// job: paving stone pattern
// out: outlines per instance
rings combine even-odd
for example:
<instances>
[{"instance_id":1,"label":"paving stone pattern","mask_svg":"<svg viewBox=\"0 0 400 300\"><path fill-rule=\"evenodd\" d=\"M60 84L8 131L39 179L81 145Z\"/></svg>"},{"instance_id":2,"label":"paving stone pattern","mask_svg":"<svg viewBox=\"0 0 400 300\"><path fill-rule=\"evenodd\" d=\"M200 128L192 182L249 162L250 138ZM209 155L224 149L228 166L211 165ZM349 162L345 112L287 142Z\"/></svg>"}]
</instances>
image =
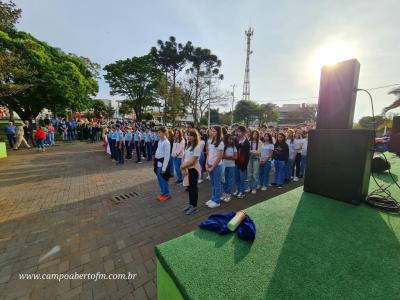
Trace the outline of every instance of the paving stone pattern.
<instances>
[{"instance_id":1,"label":"paving stone pattern","mask_svg":"<svg viewBox=\"0 0 400 300\"><path fill-rule=\"evenodd\" d=\"M182 186L172 185L172 200L162 203L155 200L158 190L151 162L137 164L132 160L119 167L105 155L101 144L77 143L58 145L43 153L32 150L22 150L10 153L9 158L0 160L0 299L156 299L156 271L154 246L191 231L212 211L203 204L210 198L210 188L207 180L199 186L199 210L195 215L187 216L181 212L189 200ZM132 280L38 280L19 280L19 273L66 273L71 274L76 273L137 273L137 277ZM212 212L233 211L248 207L299 186L300 182L291 184L280 190L273 188L268 191L248 196L242 200L235 199ZM112 197L136 192L136 196L116 201ZM43 258L48 251L53 251L53 255Z\"/></svg>"}]
</instances>

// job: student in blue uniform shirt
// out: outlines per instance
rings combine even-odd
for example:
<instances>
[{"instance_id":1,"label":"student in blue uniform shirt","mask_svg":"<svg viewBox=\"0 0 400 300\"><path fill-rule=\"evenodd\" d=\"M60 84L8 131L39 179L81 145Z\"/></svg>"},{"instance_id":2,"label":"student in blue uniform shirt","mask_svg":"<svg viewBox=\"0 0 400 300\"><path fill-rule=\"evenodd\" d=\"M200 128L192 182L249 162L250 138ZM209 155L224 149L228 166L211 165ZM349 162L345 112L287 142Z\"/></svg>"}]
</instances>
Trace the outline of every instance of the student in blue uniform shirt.
<instances>
[{"instance_id":1,"label":"student in blue uniform shirt","mask_svg":"<svg viewBox=\"0 0 400 300\"><path fill-rule=\"evenodd\" d=\"M150 128L147 128L146 131L145 137L146 153L147 161L151 161L152 160L153 150L152 152L151 137L151 132Z\"/></svg>"},{"instance_id":2,"label":"student in blue uniform shirt","mask_svg":"<svg viewBox=\"0 0 400 300\"><path fill-rule=\"evenodd\" d=\"M141 143L142 135L139 129L137 128L135 128L134 137L134 144L135 144L137 160L136 163L142 163L141 160Z\"/></svg>"},{"instance_id":3,"label":"student in blue uniform shirt","mask_svg":"<svg viewBox=\"0 0 400 300\"><path fill-rule=\"evenodd\" d=\"M146 152L145 135L146 135L145 128L144 128L140 130L142 135L141 138L140 145L140 149L142 157L144 160L146 157Z\"/></svg>"},{"instance_id":4,"label":"student in blue uniform shirt","mask_svg":"<svg viewBox=\"0 0 400 300\"><path fill-rule=\"evenodd\" d=\"M116 144L116 137L117 137L116 133L116 129L114 125L111 128L110 142L110 146L111 156L113 160L114 161L116 162L117 161Z\"/></svg>"},{"instance_id":5,"label":"student in blue uniform shirt","mask_svg":"<svg viewBox=\"0 0 400 300\"><path fill-rule=\"evenodd\" d=\"M126 158L127 160L131 160L132 158L132 139L133 137L132 132L130 127L127 127L126 129L124 138L125 142L126 154Z\"/></svg>"},{"instance_id":6,"label":"student in blue uniform shirt","mask_svg":"<svg viewBox=\"0 0 400 300\"><path fill-rule=\"evenodd\" d=\"M117 160L117 164L124 164L124 151L125 143L123 131L121 130L120 125L117 125L117 130L115 131L116 141L116 148Z\"/></svg>"}]
</instances>

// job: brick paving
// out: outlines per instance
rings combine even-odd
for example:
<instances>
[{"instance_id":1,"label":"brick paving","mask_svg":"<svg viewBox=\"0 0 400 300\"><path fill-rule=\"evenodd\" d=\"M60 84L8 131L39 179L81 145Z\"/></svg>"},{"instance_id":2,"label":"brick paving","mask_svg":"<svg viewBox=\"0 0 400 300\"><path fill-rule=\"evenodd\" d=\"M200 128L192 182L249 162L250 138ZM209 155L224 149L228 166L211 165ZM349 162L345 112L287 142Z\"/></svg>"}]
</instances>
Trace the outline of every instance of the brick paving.
<instances>
[{"instance_id":1,"label":"brick paving","mask_svg":"<svg viewBox=\"0 0 400 300\"><path fill-rule=\"evenodd\" d=\"M135 164L133 159L118 167L105 156L101 144L72 143L53 147L43 154L30 149L11 153L9 158L0 160L0 299L156 299L156 272L154 246L191 231L212 212L203 204L209 199L210 189L207 180L199 186L199 210L195 215L187 216L181 212L188 201L188 197L182 186L173 185L171 191L174 198L161 204L154 199L159 190L152 169L152 163ZM76 273L138 273L134 280L63 280L19 280L18 273L66 273L71 274ZM301 185L300 181L281 190L274 189L249 196L242 200L234 199L228 204L224 204L213 212L237 210L245 208ZM114 201L113 197L125 194L129 196L119 202ZM54 254L42 257L50 251Z\"/></svg>"}]
</instances>

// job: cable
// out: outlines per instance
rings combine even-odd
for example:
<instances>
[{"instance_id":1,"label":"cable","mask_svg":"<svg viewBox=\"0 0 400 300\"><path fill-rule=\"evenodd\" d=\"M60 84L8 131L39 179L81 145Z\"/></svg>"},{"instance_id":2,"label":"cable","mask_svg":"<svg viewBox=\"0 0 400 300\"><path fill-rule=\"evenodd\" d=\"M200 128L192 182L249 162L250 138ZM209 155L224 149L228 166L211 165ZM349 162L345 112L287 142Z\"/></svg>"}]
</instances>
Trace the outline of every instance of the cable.
<instances>
[{"instance_id":1,"label":"cable","mask_svg":"<svg viewBox=\"0 0 400 300\"><path fill-rule=\"evenodd\" d=\"M366 197L365 202L369 205L387 212L391 212L400 213L400 203L393 198L389 190L388 190L391 184L385 187L379 184L375 177L374 172L370 172L374 181L378 188L373 191ZM371 104L373 124L374 136L374 143L376 138L376 127L374 107L373 99L371 93L366 89L357 89L357 91L361 91L366 92L369 96ZM394 178L389 167L389 174L394 183L400 188L400 187ZM373 156L375 155L375 146L372 150ZM384 157L387 163L389 163L385 155L381 153Z\"/></svg>"}]
</instances>

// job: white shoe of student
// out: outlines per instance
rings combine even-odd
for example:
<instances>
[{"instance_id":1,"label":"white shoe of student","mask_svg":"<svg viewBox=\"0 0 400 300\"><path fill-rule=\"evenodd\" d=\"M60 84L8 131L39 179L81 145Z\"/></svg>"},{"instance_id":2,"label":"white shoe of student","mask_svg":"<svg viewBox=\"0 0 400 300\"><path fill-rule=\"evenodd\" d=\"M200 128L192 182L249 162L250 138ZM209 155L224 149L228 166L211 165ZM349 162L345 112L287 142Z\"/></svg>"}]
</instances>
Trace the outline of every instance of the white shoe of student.
<instances>
[{"instance_id":1,"label":"white shoe of student","mask_svg":"<svg viewBox=\"0 0 400 300\"><path fill-rule=\"evenodd\" d=\"M213 201L211 201L208 205L209 208L216 208L220 206L220 204Z\"/></svg>"},{"instance_id":2,"label":"white shoe of student","mask_svg":"<svg viewBox=\"0 0 400 300\"><path fill-rule=\"evenodd\" d=\"M256 189L260 189L262 187L259 185L258 184Z\"/></svg>"},{"instance_id":3,"label":"white shoe of student","mask_svg":"<svg viewBox=\"0 0 400 300\"><path fill-rule=\"evenodd\" d=\"M203 182L203 179L199 179L198 181L198 185L199 184Z\"/></svg>"},{"instance_id":4,"label":"white shoe of student","mask_svg":"<svg viewBox=\"0 0 400 300\"><path fill-rule=\"evenodd\" d=\"M204 203L208 206L212 201L211 199L206 202Z\"/></svg>"},{"instance_id":5,"label":"white shoe of student","mask_svg":"<svg viewBox=\"0 0 400 300\"><path fill-rule=\"evenodd\" d=\"M223 199L221 200L227 203L231 201L231 195L225 195L227 196Z\"/></svg>"},{"instance_id":6,"label":"white shoe of student","mask_svg":"<svg viewBox=\"0 0 400 300\"><path fill-rule=\"evenodd\" d=\"M256 192L256 189L252 189L254 190L251 190L251 194L256 194L257 190Z\"/></svg>"},{"instance_id":7,"label":"white shoe of student","mask_svg":"<svg viewBox=\"0 0 400 300\"><path fill-rule=\"evenodd\" d=\"M249 188L244 191L246 193L250 193L251 191L251 189Z\"/></svg>"},{"instance_id":8,"label":"white shoe of student","mask_svg":"<svg viewBox=\"0 0 400 300\"><path fill-rule=\"evenodd\" d=\"M299 180L299 178L298 177L294 177L293 180L294 182L298 182Z\"/></svg>"},{"instance_id":9,"label":"white shoe of student","mask_svg":"<svg viewBox=\"0 0 400 300\"><path fill-rule=\"evenodd\" d=\"M262 186L261 189L261 191L266 191L267 189L267 187L266 186Z\"/></svg>"},{"instance_id":10,"label":"white shoe of student","mask_svg":"<svg viewBox=\"0 0 400 300\"><path fill-rule=\"evenodd\" d=\"M239 193L240 192L236 190L233 194L234 197L237 197Z\"/></svg>"}]
</instances>

